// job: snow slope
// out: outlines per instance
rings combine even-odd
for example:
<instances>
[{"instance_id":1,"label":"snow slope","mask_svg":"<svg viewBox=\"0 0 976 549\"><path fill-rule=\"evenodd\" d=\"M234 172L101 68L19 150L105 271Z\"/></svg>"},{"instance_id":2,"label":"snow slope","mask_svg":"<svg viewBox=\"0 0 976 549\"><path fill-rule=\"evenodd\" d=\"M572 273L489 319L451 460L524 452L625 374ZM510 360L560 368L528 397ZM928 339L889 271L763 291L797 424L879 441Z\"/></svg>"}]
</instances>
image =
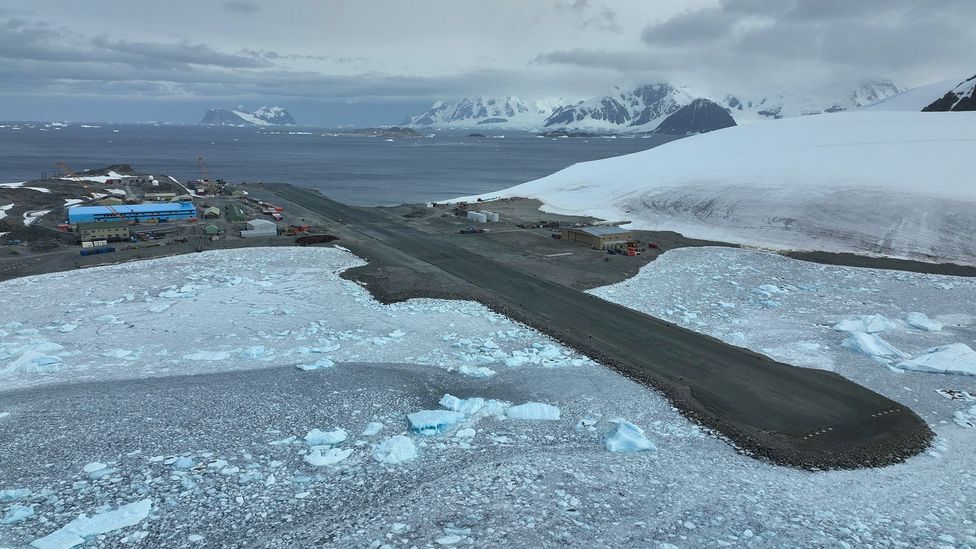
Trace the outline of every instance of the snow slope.
<instances>
[{"instance_id":1,"label":"snow slope","mask_svg":"<svg viewBox=\"0 0 976 549\"><path fill-rule=\"evenodd\" d=\"M906 90L885 100L863 108L873 111L905 111L920 112L927 106L953 88L958 83L954 80L946 80L917 87Z\"/></svg>"},{"instance_id":2,"label":"snow slope","mask_svg":"<svg viewBox=\"0 0 976 549\"><path fill-rule=\"evenodd\" d=\"M543 210L555 213L589 215L610 220L630 219L634 228L674 230L689 236L778 249L802 249L889 255L915 259L976 264L976 188L971 183L969 154L976 142L976 113L853 112L793 118L730 128L676 141L642 152L604 160L578 164L543 178L481 197L532 197L544 202Z\"/></svg>"}]
</instances>

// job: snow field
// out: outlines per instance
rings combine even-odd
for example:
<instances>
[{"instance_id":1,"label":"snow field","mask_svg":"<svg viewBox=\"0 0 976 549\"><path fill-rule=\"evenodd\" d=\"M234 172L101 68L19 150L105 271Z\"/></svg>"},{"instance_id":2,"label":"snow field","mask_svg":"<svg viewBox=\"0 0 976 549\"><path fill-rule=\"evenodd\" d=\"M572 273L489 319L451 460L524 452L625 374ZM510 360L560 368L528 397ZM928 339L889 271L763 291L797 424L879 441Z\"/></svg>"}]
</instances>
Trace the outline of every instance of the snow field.
<instances>
[{"instance_id":1,"label":"snow field","mask_svg":"<svg viewBox=\"0 0 976 549\"><path fill-rule=\"evenodd\" d=\"M610 220L632 220L632 229L673 230L690 237L777 249L817 250L887 255L930 261L976 264L976 245L971 237L976 230L976 192L970 182L967 154L976 140L976 113L940 113L863 111L791 118L729 128L675 141L645 151L598 161L580 163L543 178L500 191L456 200L501 197L526 197L543 201L542 211L571 215L585 215Z\"/></svg>"},{"instance_id":2,"label":"snow field","mask_svg":"<svg viewBox=\"0 0 976 549\"><path fill-rule=\"evenodd\" d=\"M341 271L363 263L347 252L330 248L297 249L279 248L218 251L160 259L148 264L133 263L0 282L0 310L17 310L16 320L0 323L0 378L7 389L70 381L87 381L205 373L289 365L305 370L329 368L340 362L407 362L443 368L472 377L491 377L499 368L578 367L593 362L537 332L472 302L418 299L391 305L378 304L357 284L338 278Z\"/></svg>"}]
</instances>

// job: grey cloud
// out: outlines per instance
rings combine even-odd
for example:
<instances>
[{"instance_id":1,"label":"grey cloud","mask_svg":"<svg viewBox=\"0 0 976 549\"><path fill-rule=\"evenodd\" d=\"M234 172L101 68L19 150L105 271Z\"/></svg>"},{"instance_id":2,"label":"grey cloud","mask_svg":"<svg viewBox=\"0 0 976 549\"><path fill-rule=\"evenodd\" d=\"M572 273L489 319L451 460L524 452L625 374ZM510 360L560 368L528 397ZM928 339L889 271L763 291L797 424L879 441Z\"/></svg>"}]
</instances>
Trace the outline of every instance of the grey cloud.
<instances>
[{"instance_id":1,"label":"grey cloud","mask_svg":"<svg viewBox=\"0 0 976 549\"><path fill-rule=\"evenodd\" d=\"M641 34L641 38L645 43L653 45L679 45L689 43L697 43L721 39L727 35L736 19L734 15L719 9L705 9L686 12L666 21L645 27Z\"/></svg>"}]
</instances>

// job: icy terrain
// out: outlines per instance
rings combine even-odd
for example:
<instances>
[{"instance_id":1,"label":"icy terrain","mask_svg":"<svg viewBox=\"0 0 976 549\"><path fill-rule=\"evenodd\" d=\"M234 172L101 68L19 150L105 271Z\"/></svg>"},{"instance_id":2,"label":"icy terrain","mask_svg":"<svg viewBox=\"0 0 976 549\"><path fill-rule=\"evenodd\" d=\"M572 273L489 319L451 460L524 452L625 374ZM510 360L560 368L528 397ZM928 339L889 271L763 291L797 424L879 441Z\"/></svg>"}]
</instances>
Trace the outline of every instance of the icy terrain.
<instances>
[{"instance_id":1,"label":"icy terrain","mask_svg":"<svg viewBox=\"0 0 976 549\"><path fill-rule=\"evenodd\" d=\"M251 249L169 257L154 261L152 271L141 262L0 282L0 310L18 312L0 323L0 384L9 389L68 381L87 381L215 372L286 365L307 370L331 367L336 362L407 362L434 366L477 377L492 376L499 367L560 367L585 364L590 361L536 332L472 302L417 299L392 305L380 305L359 285L339 279L339 272L363 262L345 251L334 249Z\"/></svg>"},{"instance_id":2,"label":"icy terrain","mask_svg":"<svg viewBox=\"0 0 976 549\"><path fill-rule=\"evenodd\" d=\"M896 360L881 361L846 349L841 343L854 332L878 336L908 355L948 342L974 345L973 280L813 265L749 251L710 248L667 252L632 280L596 293L720 337L725 324L737 326L743 345L811 367L829 367L909 405L931 423L939 438L931 452L884 469L812 473L768 465L745 456L682 418L662 397L476 304L426 299L385 307L336 273L361 261L339 249L272 249L224 250L0 283L0 310L21 324L3 326L0 400L0 546L19 546L54 538L100 546L334 546L338 547L515 546L928 546L976 544L973 377L901 371ZM496 372L486 378L460 375L460 366L476 364ZM332 366L306 371L295 367L320 357L334 359Z\"/></svg>"},{"instance_id":3,"label":"icy terrain","mask_svg":"<svg viewBox=\"0 0 976 549\"><path fill-rule=\"evenodd\" d=\"M632 228L674 230L687 236L779 249L819 250L889 255L915 259L976 264L976 188L971 183L968 153L976 143L976 113L921 113L877 111L799 117L730 128L667 143L646 151L604 160L578 164L541 179L482 196L528 197L544 201L543 211L633 221Z\"/></svg>"}]
</instances>

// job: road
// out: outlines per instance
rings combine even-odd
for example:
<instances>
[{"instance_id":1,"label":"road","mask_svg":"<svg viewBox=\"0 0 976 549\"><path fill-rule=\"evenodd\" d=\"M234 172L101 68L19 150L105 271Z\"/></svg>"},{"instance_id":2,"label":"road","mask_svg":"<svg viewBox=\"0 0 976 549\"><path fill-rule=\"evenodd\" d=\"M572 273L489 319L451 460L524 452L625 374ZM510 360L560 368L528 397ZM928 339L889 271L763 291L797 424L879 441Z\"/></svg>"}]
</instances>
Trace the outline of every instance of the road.
<instances>
[{"instance_id":1,"label":"road","mask_svg":"<svg viewBox=\"0 0 976 549\"><path fill-rule=\"evenodd\" d=\"M480 290L466 295L462 290L456 298L472 298L554 337L627 376L662 392L684 414L727 438L741 450L774 463L813 469L877 466L898 462L925 449L934 434L912 410L831 372L794 367L541 278L453 244L448 238L415 230L379 209L348 207L314 192L286 185L264 187L276 197L342 223L341 245L370 258L372 268L383 268L384 262L401 263L409 256L424 273L444 273L443 280L464 280ZM423 287L411 293L424 296ZM411 294L410 288L402 288L400 293Z\"/></svg>"}]
</instances>

